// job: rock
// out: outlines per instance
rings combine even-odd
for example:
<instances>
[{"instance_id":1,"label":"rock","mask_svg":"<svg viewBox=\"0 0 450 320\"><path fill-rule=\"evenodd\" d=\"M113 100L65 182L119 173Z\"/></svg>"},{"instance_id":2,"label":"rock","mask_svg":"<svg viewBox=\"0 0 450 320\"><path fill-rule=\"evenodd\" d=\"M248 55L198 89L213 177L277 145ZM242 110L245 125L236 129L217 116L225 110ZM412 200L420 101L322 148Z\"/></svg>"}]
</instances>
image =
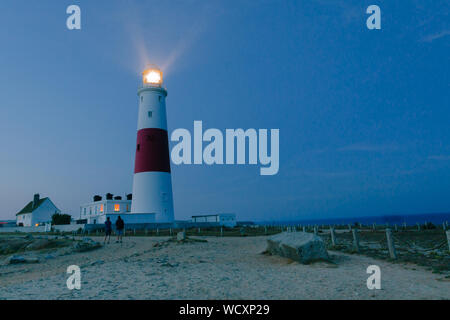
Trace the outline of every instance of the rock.
<instances>
[{"instance_id":1,"label":"rock","mask_svg":"<svg viewBox=\"0 0 450 320\"><path fill-rule=\"evenodd\" d=\"M186 234L183 230L183 232L178 232L177 235L177 241L182 241L186 240Z\"/></svg>"},{"instance_id":2,"label":"rock","mask_svg":"<svg viewBox=\"0 0 450 320\"><path fill-rule=\"evenodd\" d=\"M8 258L8 263L10 264L14 264L31 263L38 263L39 261L39 259L35 257L25 257L16 255Z\"/></svg>"},{"instance_id":3,"label":"rock","mask_svg":"<svg viewBox=\"0 0 450 320\"><path fill-rule=\"evenodd\" d=\"M25 263L39 263L39 259L36 257L26 257L25 259Z\"/></svg>"},{"instance_id":4,"label":"rock","mask_svg":"<svg viewBox=\"0 0 450 320\"><path fill-rule=\"evenodd\" d=\"M25 263L25 258L22 256L12 256L8 258L8 263L11 264L16 264Z\"/></svg>"},{"instance_id":5,"label":"rock","mask_svg":"<svg viewBox=\"0 0 450 320\"><path fill-rule=\"evenodd\" d=\"M16 238L6 239L2 241L0 239L0 255L8 254L12 254L16 252L24 249L29 243L25 238L21 237L22 238Z\"/></svg>"},{"instance_id":6,"label":"rock","mask_svg":"<svg viewBox=\"0 0 450 320\"><path fill-rule=\"evenodd\" d=\"M173 264L172 264L168 262L161 264L161 266L166 267L171 267L169 268L177 267L178 265L177 263Z\"/></svg>"},{"instance_id":7,"label":"rock","mask_svg":"<svg viewBox=\"0 0 450 320\"><path fill-rule=\"evenodd\" d=\"M91 266L100 265L104 264L104 261L103 260L100 260L93 262L89 265Z\"/></svg>"},{"instance_id":8,"label":"rock","mask_svg":"<svg viewBox=\"0 0 450 320\"><path fill-rule=\"evenodd\" d=\"M328 261L329 259L325 244L321 238L311 233L299 232L283 232L267 239L268 246L267 251L274 255L278 255L284 257L306 264L319 260L324 260Z\"/></svg>"},{"instance_id":9,"label":"rock","mask_svg":"<svg viewBox=\"0 0 450 320\"><path fill-rule=\"evenodd\" d=\"M27 234L24 238L24 239L29 240L33 240L34 239L33 235L29 234Z\"/></svg>"},{"instance_id":10,"label":"rock","mask_svg":"<svg viewBox=\"0 0 450 320\"><path fill-rule=\"evenodd\" d=\"M77 242L74 246L74 251L79 252L84 252L93 250L101 247L102 245L98 242L96 242L89 238L82 238L84 239L80 242Z\"/></svg>"},{"instance_id":11,"label":"rock","mask_svg":"<svg viewBox=\"0 0 450 320\"><path fill-rule=\"evenodd\" d=\"M26 246L26 250L37 250L45 248L49 246L50 242L48 239L35 239L34 241Z\"/></svg>"}]
</instances>

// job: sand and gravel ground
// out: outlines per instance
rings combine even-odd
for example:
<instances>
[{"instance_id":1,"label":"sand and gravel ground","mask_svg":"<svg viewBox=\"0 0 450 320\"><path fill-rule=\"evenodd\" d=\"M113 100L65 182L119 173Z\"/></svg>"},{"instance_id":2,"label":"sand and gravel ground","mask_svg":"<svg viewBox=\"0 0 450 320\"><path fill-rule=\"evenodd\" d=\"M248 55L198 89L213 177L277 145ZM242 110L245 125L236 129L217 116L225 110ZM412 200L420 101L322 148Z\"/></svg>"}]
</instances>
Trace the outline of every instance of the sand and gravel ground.
<instances>
[{"instance_id":1,"label":"sand and gravel ground","mask_svg":"<svg viewBox=\"0 0 450 320\"><path fill-rule=\"evenodd\" d=\"M123 244L112 243L94 251L62 255L57 249L51 257L38 264L10 265L0 264L0 299L450 299L450 281L441 275L435 274L415 265L393 263L363 256L330 251L334 263L321 262L310 265L302 265L284 258L261 254L266 248L266 237L204 237L208 241L187 243L165 242L168 238L154 237L126 237ZM366 268L373 263L381 268L382 290L368 290L366 284L367 277ZM68 290L66 284L67 277L66 268L74 264L81 267L82 279L81 290ZM93 237L97 242L102 239Z\"/></svg>"}]
</instances>

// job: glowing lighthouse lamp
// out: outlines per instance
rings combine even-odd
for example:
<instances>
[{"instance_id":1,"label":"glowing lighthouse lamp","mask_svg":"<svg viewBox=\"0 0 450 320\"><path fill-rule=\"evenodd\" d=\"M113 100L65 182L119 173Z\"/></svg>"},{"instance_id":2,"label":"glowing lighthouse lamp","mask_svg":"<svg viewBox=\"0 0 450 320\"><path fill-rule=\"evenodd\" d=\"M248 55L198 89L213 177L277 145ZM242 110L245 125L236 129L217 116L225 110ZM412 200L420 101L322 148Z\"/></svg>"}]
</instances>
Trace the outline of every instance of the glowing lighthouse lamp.
<instances>
[{"instance_id":1,"label":"glowing lighthouse lamp","mask_svg":"<svg viewBox=\"0 0 450 320\"><path fill-rule=\"evenodd\" d=\"M162 87L163 75L161 71L156 67L152 67L143 71L143 82L138 91L139 101L138 123L135 164L133 187L133 195L131 213L142 214L155 213L155 222L173 222L174 218L170 163L167 127L166 108L165 99L167 95L167 91Z\"/></svg>"}]
</instances>

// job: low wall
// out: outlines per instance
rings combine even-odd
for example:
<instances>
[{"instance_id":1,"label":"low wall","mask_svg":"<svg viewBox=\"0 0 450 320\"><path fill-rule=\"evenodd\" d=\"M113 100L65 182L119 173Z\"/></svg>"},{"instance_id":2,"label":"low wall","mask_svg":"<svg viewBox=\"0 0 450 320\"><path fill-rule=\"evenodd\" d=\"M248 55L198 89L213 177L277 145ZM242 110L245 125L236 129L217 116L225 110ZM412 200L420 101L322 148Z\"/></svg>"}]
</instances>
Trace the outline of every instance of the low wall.
<instances>
[{"instance_id":1,"label":"low wall","mask_svg":"<svg viewBox=\"0 0 450 320\"><path fill-rule=\"evenodd\" d=\"M0 233L42 233L51 231L50 229L50 225L46 225L48 226L28 227L0 227ZM85 225L83 224L72 224L68 225L59 225L51 226L52 231L69 232L76 231L80 229L84 229Z\"/></svg>"},{"instance_id":2,"label":"low wall","mask_svg":"<svg viewBox=\"0 0 450 320\"><path fill-rule=\"evenodd\" d=\"M217 227L222 226L216 222L191 222L178 221L171 223L125 223L125 230L153 230L160 229L158 230L177 229L200 228ZM86 224L83 230L89 231L104 230L105 226L104 224ZM115 222L112 225L113 230L115 230Z\"/></svg>"},{"instance_id":3,"label":"low wall","mask_svg":"<svg viewBox=\"0 0 450 320\"><path fill-rule=\"evenodd\" d=\"M40 226L36 227L4 227L0 228L0 233L16 233L14 232L23 233L32 233L45 232L47 231L47 227L45 226Z\"/></svg>"},{"instance_id":4,"label":"low wall","mask_svg":"<svg viewBox=\"0 0 450 320\"><path fill-rule=\"evenodd\" d=\"M52 226L52 229L55 230L63 232L69 232L78 231L80 228L84 230L85 224L71 224L69 225L56 225Z\"/></svg>"}]
</instances>

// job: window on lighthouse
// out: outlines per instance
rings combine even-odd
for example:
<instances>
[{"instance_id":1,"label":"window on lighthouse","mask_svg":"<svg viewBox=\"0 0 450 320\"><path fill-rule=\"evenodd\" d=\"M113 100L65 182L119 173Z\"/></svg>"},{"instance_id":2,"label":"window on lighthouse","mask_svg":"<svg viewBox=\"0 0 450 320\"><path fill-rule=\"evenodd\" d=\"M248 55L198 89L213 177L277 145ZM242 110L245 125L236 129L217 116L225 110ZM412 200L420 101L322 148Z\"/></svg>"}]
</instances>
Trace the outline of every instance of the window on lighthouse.
<instances>
[{"instance_id":1,"label":"window on lighthouse","mask_svg":"<svg viewBox=\"0 0 450 320\"><path fill-rule=\"evenodd\" d=\"M148 117L151 118L152 116L152 111L148 111Z\"/></svg>"},{"instance_id":2,"label":"window on lighthouse","mask_svg":"<svg viewBox=\"0 0 450 320\"><path fill-rule=\"evenodd\" d=\"M119 212L120 210L120 204L115 204L114 206L114 210L115 212Z\"/></svg>"}]
</instances>

